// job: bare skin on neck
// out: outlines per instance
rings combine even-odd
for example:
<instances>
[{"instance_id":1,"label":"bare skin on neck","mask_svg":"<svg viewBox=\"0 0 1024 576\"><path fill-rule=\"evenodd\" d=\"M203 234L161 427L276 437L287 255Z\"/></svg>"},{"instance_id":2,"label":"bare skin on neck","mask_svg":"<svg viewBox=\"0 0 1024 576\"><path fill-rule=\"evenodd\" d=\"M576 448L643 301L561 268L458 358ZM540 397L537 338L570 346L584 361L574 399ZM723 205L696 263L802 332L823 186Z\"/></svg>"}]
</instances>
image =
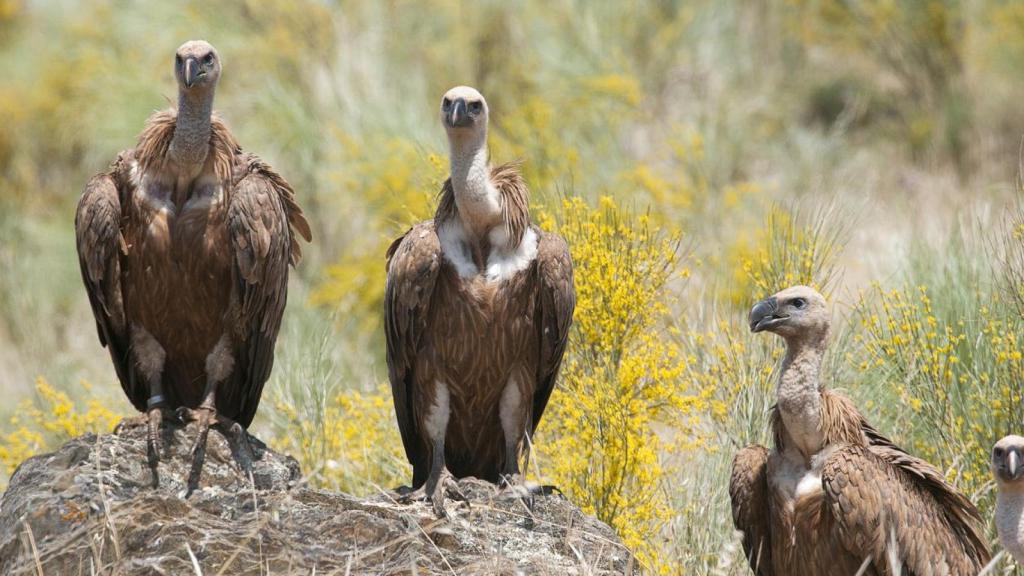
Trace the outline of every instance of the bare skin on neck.
<instances>
[{"instance_id":1,"label":"bare skin on neck","mask_svg":"<svg viewBox=\"0 0 1024 576\"><path fill-rule=\"evenodd\" d=\"M175 130L168 151L168 159L174 163L177 173L173 196L175 203L179 208L188 197L195 181L205 172L212 172L207 162L211 132L211 119L215 92L221 69L220 60L212 46L203 41L187 42L177 50L175 61L175 73L178 83L178 104Z\"/></svg>"},{"instance_id":2,"label":"bare skin on neck","mask_svg":"<svg viewBox=\"0 0 1024 576\"><path fill-rule=\"evenodd\" d=\"M769 331L779 335L785 340L787 349L781 368L777 390L777 398L779 413L792 444L806 463L824 447L824 436L822 430L820 368L829 332L830 318L824 298L810 287L798 286L783 291L757 304L751 312L750 319L751 329L756 332Z\"/></svg>"},{"instance_id":3,"label":"bare skin on neck","mask_svg":"<svg viewBox=\"0 0 1024 576\"><path fill-rule=\"evenodd\" d=\"M777 399L780 415L786 428L789 432L793 443L807 461L823 447L824 441L821 424L821 395L819 375L823 348L806 343L799 339L787 339L787 351L782 366L777 389Z\"/></svg>"},{"instance_id":4,"label":"bare skin on neck","mask_svg":"<svg viewBox=\"0 0 1024 576\"><path fill-rule=\"evenodd\" d=\"M446 93L442 101L441 117L449 139L451 180L457 208L465 229L477 242L486 238L490 230L502 223L502 211L500 195L490 180L487 149L488 109L483 96L472 88L459 86Z\"/></svg>"}]
</instances>

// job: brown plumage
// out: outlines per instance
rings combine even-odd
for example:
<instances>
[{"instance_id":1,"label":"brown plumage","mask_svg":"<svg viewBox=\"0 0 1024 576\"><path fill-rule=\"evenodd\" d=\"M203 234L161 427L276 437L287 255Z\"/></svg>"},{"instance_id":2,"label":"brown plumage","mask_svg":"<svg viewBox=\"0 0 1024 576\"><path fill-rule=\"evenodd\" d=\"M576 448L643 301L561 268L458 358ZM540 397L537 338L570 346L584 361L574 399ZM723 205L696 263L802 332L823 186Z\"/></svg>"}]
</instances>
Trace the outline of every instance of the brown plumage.
<instances>
[{"instance_id":1,"label":"brown plumage","mask_svg":"<svg viewBox=\"0 0 1024 576\"><path fill-rule=\"evenodd\" d=\"M818 373L829 329L828 309L823 297L812 289L798 285L757 304L751 312L751 329L775 332L786 340L787 350L779 380L778 401L772 412L774 447L748 446L735 455L730 486L734 524L743 534L743 546L753 573L764 576L851 574L888 575L896 573L924 575L976 575L991 557L981 532L979 512L968 499L950 486L936 468L899 448L868 424L848 398L820 387Z\"/></svg>"},{"instance_id":2,"label":"brown plumage","mask_svg":"<svg viewBox=\"0 0 1024 576\"><path fill-rule=\"evenodd\" d=\"M490 168L486 156L487 107L478 91L459 87L445 95L442 114L452 148L452 176L444 185L434 220L418 224L393 243L388 251L385 315L389 373L397 417L407 457L413 466L412 488L422 497L431 498L438 514L444 514L442 499L447 470L457 477L474 476L494 482L519 479L521 459L528 448L525 438L535 432L553 388L567 340L575 302L571 259L564 239L529 225L528 191L514 164Z\"/></svg>"},{"instance_id":3,"label":"brown plumage","mask_svg":"<svg viewBox=\"0 0 1024 576\"><path fill-rule=\"evenodd\" d=\"M310 231L289 184L256 156L242 152L226 125L212 111L213 92L221 68L215 50L204 42L188 42L177 51L176 68L179 85L179 108L152 114L135 148L121 152L109 169L90 180L80 200L75 223L82 275L97 324L101 343L108 348L123 390L136 408L149 413L150 436L149 459L157 483L158 430L163 410L183 409L184 415L202 422L190 489L198 482L209 424L217 423L234 438L245 442L241 428L251 424L273 363L274 346L287 298L288 267L302 257L295 232L310 240ZM240 462L248 466L246 444Z\"/></svg>"}]
</instances>

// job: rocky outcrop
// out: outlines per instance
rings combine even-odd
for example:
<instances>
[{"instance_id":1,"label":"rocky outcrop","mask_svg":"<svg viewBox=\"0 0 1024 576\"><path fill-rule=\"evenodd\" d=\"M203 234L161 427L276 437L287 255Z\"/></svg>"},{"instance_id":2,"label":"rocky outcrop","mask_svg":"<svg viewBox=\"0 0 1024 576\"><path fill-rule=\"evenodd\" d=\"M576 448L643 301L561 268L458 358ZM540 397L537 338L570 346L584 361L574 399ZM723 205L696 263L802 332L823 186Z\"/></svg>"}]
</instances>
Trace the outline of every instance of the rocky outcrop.
<instances>
[{"instance_id":1,"label":"rocky outcrop","mask_svg":"<svg viewBox=\"0 0 1024 576\"><path fill-rule=\"evenodd\" d=\"M636 568L631 556L608 526L585 514L559 495L537 496L532 514L519 499L503 496L490 484L471 479L462 480L459 487L471 498L469 506L448 501L449 519L437 520L426 503L400 504L385 494L364 499L307 487L295 459L274 452L252 438L258 457L251 482L236 469L226 440L212 432L200 490L184 498L194 427L165 424L164 443L167 452L160 466L161 487L153 489L146 459L145 426L128 420L115 433L74 438L56 452L31 458L18 467L0 504L0 574L312 574L631 574Z\"/></svg>"}]
</instances>

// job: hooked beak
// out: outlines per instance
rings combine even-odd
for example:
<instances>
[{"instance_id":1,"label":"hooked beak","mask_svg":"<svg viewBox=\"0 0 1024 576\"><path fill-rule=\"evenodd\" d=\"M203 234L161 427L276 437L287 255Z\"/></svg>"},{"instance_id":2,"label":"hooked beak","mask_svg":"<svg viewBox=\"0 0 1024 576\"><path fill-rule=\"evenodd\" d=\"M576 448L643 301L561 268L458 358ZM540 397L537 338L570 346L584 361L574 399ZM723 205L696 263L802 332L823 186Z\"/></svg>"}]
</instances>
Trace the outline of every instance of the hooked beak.
<instances>
[{"instance_id":1,"label":"hooked beak","mask_svg":"<svg viewBox=\"0 0 1024 576\"><path fill-rule=\"evenodd\" d=\"M749 316L749 323L751 331L755 333L764 331L784 321L789 316L777 316L778 304L776 297L771 297L757 303L752 309Z\"/></svg>"},{"instance_id":2,"label":"hooked beak","mask_svg":"<svg viewBox=\"0 0 1024 576\"><path fill-rule=\"evenodd\" d=\"M449 120L449 125L453 127L466 127L471 125L471 118L469 117L467 104L464 98L458 98L453 102L450 113Z\"/></svg>"},{"instance_id":3,"label":"hooked beak","mask_svg":"<svg viewBox=\"0 0 1024 576\"><path fill-rule=\"evenodd\" d=\"M194 84L197 78L203 75L198 59L189 56L184 63L183 81L186 88L191 88Z\"/></svg>"},{"instance_id":4,"label":"hooked beak","mask_svg":"<svg viewBox=\"0 0 1024 576\"><path fill-rule=\"evenodd\" d=\"M1022 470L1021 467L1021 463L1019 460L1018 450L1014 449L1009 449L1007 456L1007 470L1009 478L1016 480Z\"/></svg>"}]
</instances>

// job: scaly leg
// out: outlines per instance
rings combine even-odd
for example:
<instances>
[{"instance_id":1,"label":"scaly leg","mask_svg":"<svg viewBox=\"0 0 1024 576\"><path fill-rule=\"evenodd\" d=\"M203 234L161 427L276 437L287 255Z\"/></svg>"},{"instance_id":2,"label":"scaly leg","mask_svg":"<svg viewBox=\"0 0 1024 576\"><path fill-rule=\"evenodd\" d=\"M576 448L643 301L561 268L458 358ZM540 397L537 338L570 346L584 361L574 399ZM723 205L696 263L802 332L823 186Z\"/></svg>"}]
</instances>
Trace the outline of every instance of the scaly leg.
<instances>
[{"instance_id":1,"label":"scaly leg","mask_svg":"<svg viewBox=\"0 0 1024 576\"><path fill-rule=\"evenodd\" d=\"M520 446L524 441L529 415L528 410L524 410L523 393L517 381L525 376L520 374L510 377L503 391L499 411L503 434L505 455L500 484L504 488L509 489L526 484L520 472Z\"/></svg>"},{"instance_id":2,"label":"scaly leg","mask_svg":"<svg viewBox=\"0 0 1024 576\"><path fill-rule=\"evenodd\" d=\"M210 428L215 425L232 445L234 455L240 468L250 478L252 474L253 453L245 429L238 423L218 413L216 405L217 386L230 376L234 362L231 352L229 339L224 335L207 358L206 367L207 383L201 404L195 409L181 407L178 411L179 416L184 422L198 422L198 432L191 451L192 463L187 484L186 498L190 496L198 487L205 459L207 443Z\"/></svg>"},{"instance_id":3,"label":"scaly leg","mask_svg":"<svg viewBox=\"0 0 1024 576\"><path fill-rule=\"evenodd\" d=\"M218 413L212 399L208 404L205 400L199 408L193 409L182 407L178 409L178 415L184 422L198 422L199 430L191 450L192 462L188 479L186 498L192 494L198 487L202 469L204 465L209 431L211 427L216 427L228 440L231 445L233 454L239 467L247 477L251 478L253 470L254 454L245 429L238 423Z\"/></svg>"},{"instance_id":4,"label":"scaly leg","mask_svg":"<svg viewBox=\"0 0 1024 576\"><path fill-rule=\"evenodd\" d=\"M435 390L435 397L426 420L425 432L431 443L431 468L424 486L401 496L400 501L407 502L417 500L430 500L435 514L439 519L448 516L444 507L444 498L446 493L453 499L468 503L468 498L461 492L456 481L446 467L444 454L445 440L450 413L450 399L447 385L438 381Z\"/></svg>"},{"instance_id":5,"label":"scaly leg","mask_svg":"<svg viewBox=\"0 0 1024 576\"><path fill-rule=\"evenodd\" d=\"M161 458L160 445L160 429L163 413L167 403L162 389L162 376L166 355L162 347L149 332L139 325L132 325L131 330L132 353L142 377L147 381L150 395L147 404L147 460L152 476L152 487L159 487L159 478L158 465Z\"/></svg>"},{"instance_id":6,"label":"scaly leg","mask_svg":"<svg viewBox=\"0 0 1024 576\"><path fill-rule=\"evenodd\" d=\"M515 378L511 378L503 392L500 414L505 443L505 456L500 485L500 499L517 499L522 503L527 515L525 522L527 528L532 528L534 524L533 512L536 494L549 494L554 487L542 486L527 482L520 468L520 458L528 466L530 453L530 439L527 431L531 428L532 414L529 406L524 406L522 399L523 395Z\"/></svg>"},{"instance_id":7,"label":"scaly leg","mask_svg":"<svg viewBox=\"0 0 1024 576\"><path fill-rule=\"evenodd\" d=\"M166 406L166 401L162 393L151 391L151 395L147 403L148 412L147 417L147 459L152 475L152 486L155 488L159 486L159 480L158 465L161 458L160 445L160 428L162 423L163 411Z\"/></svg>"},{"instance_id":8,"label":"scaly leg","mask_svg":"<svg viewBox=\"0 0 1024 576\"><path fill-rule=\"evenodd\" d=\"M446 495L454 500L469 503L468 499L461 491L455 478L447 469L444 462L444 439L443 434L439 439L435 439L432 444L432 453L431 468L424 486L420 488L401 495L400 501L404 502L419 501L430 501L436 517L441 518L447 517L444 501Z\"/></svg>"}]
</instances>

